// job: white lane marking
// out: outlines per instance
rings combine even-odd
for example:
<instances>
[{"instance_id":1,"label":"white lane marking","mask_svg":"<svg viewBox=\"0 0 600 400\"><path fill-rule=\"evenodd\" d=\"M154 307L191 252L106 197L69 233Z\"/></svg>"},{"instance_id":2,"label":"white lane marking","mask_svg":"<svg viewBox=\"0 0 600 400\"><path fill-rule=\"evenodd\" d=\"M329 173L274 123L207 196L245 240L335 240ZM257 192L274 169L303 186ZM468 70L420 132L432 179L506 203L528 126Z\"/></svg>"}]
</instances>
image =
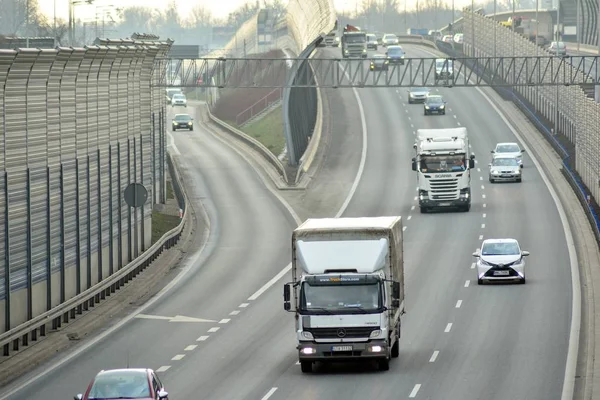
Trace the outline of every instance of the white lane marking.
<instances>
[{"instance_id":1,"label":"white lane marking","mask_svg":"<svg viewBox=\"0 0 600 400\"><path fill-rule=\"evenodd\" d=\"M415 209L415 208L414 204L412 207L411 205L411 211Z\"/></svg>"},{"instance_id":2,"label":"white lane marking","mask_svg":"<svg viewBox=\"0 0 600 400\"><path fill-rule=\"evenodd\" d=\"M278 388L277 387L273 387L260 399L263 400L267 400L276 392Z\"/></svg>"},{"instance_id":3,"label":"white lane marking","mask_svg":"<svg viewBox=\"0 0 600 400\"><path fill-rule=\"evenodd\" d=\"M206 341L209 337L210 336L204 335L202 336L201 336L195 341Z\"/></svg>"},{"instance_id":4,"label":"white lane marking","mask_svg":"<svg viewBox=\"0 0 600 400\"><path fill-rule=\"evenodd\" d=\"M407 220L410 220L412 217L410 214L407 218Z\"/></svg>"},{"instance_id":5,"label":"white lane marking","mask_svg":"<svg viewBox=\"0 0 600 400\"><path fill-rule=\"evenodd\" d=\"M240 308L244 308L248 307L249 303L241 303L239 306Z\"/></svg>"},{"instance_id":6,"label":"white lane marking","mask_svg":"<svg viewBox=\"0 0 600 400\"><path fill-rule=\"evenodd\" d=\"M213 327L208 330L209 333L213 333L217 332L220 328L221 327Z\"/></svg>"},{"instance_id":7,"label":"white lane marking","mask_svg":"<svg viewBox=\"0 0 600 400\"><path fill-rule=\"evenodd\" d=\"M484 208L486 208L486 204L484 202L483 207Z\"/></svg>"},{"instance_id":8,"label":"white lane marking","mask_svg":"<svg viewBox=\"0 0 600 400\"><path fill-rule=\"evenodd\" d=\"M435 350L437 351L434 351L429 361L431 363L435 362L439 354L439 351Z\"/></svg>"},{"instance_id":9,"label":"white lane marking","mask_svg":"<svg viewBox=\"0 0 600 400\"><path fill-rule=\"evenodd\" d=\"M403 231L404 231L408 228L406 226L403 226Z\"/></svg>"},{"instance_id":10,"label":"white lane marking","mask_svg":"<svg viewBox=\"0 0 600 400\"><path fill-rule=\"evenodd\" d=\"M417 394L421 387L421 384L416 384L413 389L409 395L409 398L415 398Z\"/></svg>"},{"instance_id":11,"label":"white lane marking","mask_svg":"<svg viewBox=\"0 0 600 400\"><path fill-rule=\"evenodd\" d=\"M176 145L175 142L174 138L171 133L167 131L168 143L167 147L171 148L171 149L175 155L181 155L181 154Z\"/></svg>"},{"instance_id":12,"label":"white lane marking","mask_svg":"<svg viewBox=\"0 0 600 400\"><path fill-rule=\"evenodd\" d=\"M186 347L185 346L184 351L192 351L194 350L199 346L195 345L190 345Z\"/></svg>"},{"instance_id":13,"label":"white lane marking","mask_svg":"<svg viewBox=\"0 0 600 400\"><path fill-rule=\"evenodd\" d=\"M471 265L471 269L475 269L476 265L476 263L472 263Z\"/></svg>"},{"instance_id":14,"label":"white lane marking","mask_svg":"<svg viewBox=\"0 0 600 400\"><path fill-rule=\"evenodd\" d=\"M524 141L520 134L487 95L482 89L476 88L477 91L487 100L524 148L535 165L541 177L548 189L556 205L563 228L568 248L570 261L572 290L573 298L571 304L572 309L571 314L571 320L568 349L561 400L568 400L573 398L577 363L579 347L579 339L581 327L581 287L577 253L571 228L568 221L564 207L554 188L540 164L528 145Z\"/></svg>"},{"instance_id":15,"label":"white lane marking","mask_svg":"<svg viewBox=\"0 0 600 400\"><path fill-rule=\"evenodd\" d=\"M483 177L479 176L481 177L478 179L483 180Z\"/></svg>"},{"instance_id":16,"label":"white lane marking","mask_svg":"<svg viewBox=\"0 0 600 400\"><path fill-rule=\"evenodd\" d=\"M453 324L452 323L448 323L444 331L446 333L450 332L451 329Z\"/></svg>"},{"instance_id":17,"label":"white lane marking","mask_svg":"<svg viewBox=\"0 0 600 400\"><path fill-rule=\"evenodd\" d=\"M465 287L469 287L470 283L470 280L466 280L464 286Z\"/></svg>"},{"instance_id":18,"label":"white lane marking","mask_svg":"<svg viewBox=\"0 0 600 400\"><path fill-rule=\"evenodd\" d=\"M476 165L477 163L478 165L478 160L477 159L474 160Z\"/></svg>"},{"instance_id":19,"label":"white lane marking","mask_svg":"<svg viewBox=\"0 0 600 400\"><path fill-rule=\"evenodd\" d=\"M483 240L483 235L480 235L479 238L479 240Z\"/></svg>"},{"instance_id":20,"label":"white lane marking","mask_svg":"<svg viewBox=\"0 0 600 400\"><path fill-rule=\"evenodd\" d=\"M457 116L457 115L453 115L453 116L456 120Z\"/></svg>"},{"instance_id":21,"label":"white lane marking","mask_svg":"<svg viewBox=\"0 0 600 400\"><path fill-rule=\"evenodd\" d=\"M413 135L416 135L416 131L413 131Z\"/></svg>"},{"instance_id":22,"label":"white lane marking","mask_svg":"<svg viewBox=\"0 0 600 400\"><path fill-rule=\"evenodd\" d=\"M235 310L231 312L230 311L229 315L232 316L238 315L240 312L240 310Z\"/></svg>"},{"instance_id":23,"label":"white lane marking","mask_svg":"<svg viewBox=\"0 0 600 400\"><path fill-rule=\"evenodd\" d=\"M481 229L485 229L485 224L481 224Z\"/></svg>"},{"instance_id":24,"label":"white lane marking","mask_svg":"<svg viewBox=\"0 0 600 400\"><path fill-rule=\"evenodd\" d=\"M483 213L483 218L486 218L486 213Z\"/></svg>"},{"instance_id":25,"label":"white lane marking","mask_svg":"<svg viewBox=\"0 0 600 400\"><path fill-rule=\"evenodd\" d=\"M482 194L482 198L484 198L485 200L486 196L485 194L484 194Z\"/></svg>"},{"instance_id":26,"label":"white lane marking","mask_svg":"<svg viewBox=\"0 0 600 400\"><path fill-rule=\"evenodd\" d=\"M264 285L252 295L248 298L249 301L253 301L255 300L261 295L265 292L291 270L291 263L290 263L272 279Z\"/></svg>"},{"instance_id":27,"label":"white lane marking","mask_svg":"<svg viewBox=\"0 0 600 400\"><path fill-rule=\"evenodd\" d=\"M456 123L458 124L456 125L461 126L461 123L459 122Z\"/></svg>"},{"instance_id":28,"label":"white lane marking","mask_svg":"<svg viewBox=\"0 0 600 400\"><path fill-rule=\"evenodd\" d=\"M9 398L60 367L79 356L121 328L135 318L135 316L145 311L155 304L182 281L198 262L210 240L209 241L211 225L210 219L202 203L195 205L195 211L201 214L201 218L206 224L206 234L201 246L190 258L183 267L178 275L173 278L167 285L147 302L143 305L117 323L98 335L91 339L80 347L70 352L63 358L54 361L40 372L30 378L25 380L11 389L3 388L5 391L0 399L5 400Z\"/></svg>"},{"instance_id":29,"label":"white lane marking","mask_svg":"<svg viewBox=\"0 0 600 400\"><path fill-rule=\"evenodd\" d=\"M481 185L481 189L484 190L485 189L484 185Z\"/></svg>"},{"instance_id":30,"label":"white lane marking","mask_svg":"<svg viewBox=\"0 0 600 400\"><path fill-rule=\"evenodd\" d=\"M168 371L167 370L171 367L169 366L163 366L159 367L156 371L157 373L162 372Z\"/></svg>"},{"instance_id":31,"label":"white lane marking","mask_svg":"<svg viewBox=\"0 0 600 400\"><path fill-rule=\"evenodd\" d=\"M460 308L462 304L462 300L458 300L455 306L455 308Z\"/></svg>"},{"instance_id":32,"label":"white lane marking","mask_svg":"<svg viewBox=\"0 0 600 400\"><path fill-rule=\"evenodd\" d=\"M414 128L414 124L411 124L411 128Z\"/></svg>"},{"instance_id":33,"label":"white lane marking","mask_svg":"<svg viewBox=\"0 0 600 400\"><path fill-rule=\"evenodd\" d=\"M175 356L170 360L176 361L179 361L183 359L185 356L185 354L179 354Z\"/></svg>"},{"instance_id":34,"label":"white lane marking","mask_svg":"<svg viewBox=\"0 0 600 400\"><path fill-rule=\"evenodd\" d=\"M414 198L415 201L419 199L418 198L416 195Z\"/></svg>"},{"instance_id":35,"label":"white lane marking","mask_svg":"<svg viewBox=\"0 0 600 400\"><path fill-rule=\"evenodd\" d=\"M218 322L221 324L226 324L232 320L230 319L223 319Z\"/></svg>"},{"instance_id":36,"label":"white lane marking","mask_svg":"<svg viewBox=\"0 0 600 400\"><path fill-rule=\"evenodd\" d=\"M477 168L477 172L481 172L481 169L479 168Z\"/></svg>"}]
</instances>

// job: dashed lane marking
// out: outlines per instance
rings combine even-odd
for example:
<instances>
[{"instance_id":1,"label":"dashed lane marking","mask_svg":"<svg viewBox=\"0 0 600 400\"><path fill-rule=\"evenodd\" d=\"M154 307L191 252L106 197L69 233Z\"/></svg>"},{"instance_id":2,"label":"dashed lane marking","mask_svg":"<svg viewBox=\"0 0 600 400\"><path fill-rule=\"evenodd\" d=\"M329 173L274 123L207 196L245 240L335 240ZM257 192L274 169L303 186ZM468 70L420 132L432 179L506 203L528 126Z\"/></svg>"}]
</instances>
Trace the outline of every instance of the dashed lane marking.
<instances>
[{"instance_id":1,"label":"dashed lane marking","mask_svg":"<svg viewBox=\"0 0 600 400\"><path fill-rule=\"evenodd\" d=\"M453 324L452 323L448 323L444 331L446 333L450 332L451 328L452 330L452 326Z\"/></svg>"},{"instance_id":2,"label":"dashed lane marking","mask_svg":"<svg viewBox=\"0 0 600 400\"><path fill-rule=\"evenodd\" d=\"M183 359L185 356L185 354L177 354L179 355L175 355L171 360L175 361L179 361Z\"/></svg>"},{"instance_id":3,"label":"dashed lane marking","mask_svg":"<svg viewBox=\"0 0 600 400\"><path fill-rule=\"evenodd\" d=\"M415 209L415 208L414 204L412 207L411 205L411 211Z\"/></svg>"},{"instance_id":4,"label":"dashed lane marking","mask_svg":"<svg viewBox=\"0 0 600 400\"><path fill-rule=\"evenodd\" d=\"M204 335L202 336L201 336L195 341L206 341L209 337L210 336Z\"/></svg>"},{"instance_id":5,"label":"dashed lane marking","mask_svg":"<svg viewBox=\"0 0 600 400\"><path fill-rule=\"evenodd\" d=\"M220 328L221 327L213 327L208 330L209 333L213 333L217 332Z\"/></svg>"},{"instance_id":6,"label":"dashed lane marking","mask_svg":"<svg viewBox=\"0 0 600 400\"><path fill-rule=\"evenodd\" d=\"M277 387L273 387L263 396L261 400L267 400L276 392L278 388Z\"/></svg>"},{"instance_id":7,"label":"dashed lane marking","mask_svg":"<svg viewBox=\"0 0 600 400\"><path fill-rule=\"evenodd\" d=\"M240 312L240 310L235 310L231 312L230 311L229 315L234 316L239 314Z\"/></svg>"},{"instance_id":8,"label":"dashed lane marking","mask_svg":"<svg viewBox=\"0 0 600 400\"><path fill-rule=\"evenodd\" d=\"M221 324L226 324L232 320L230 319L222 319L218 322Z\"/></svg>"},{"instance_id":9,"label":"dashed lane marking","mask_svg":"<svg viewBox=\"0 0 600 400\"><path fill-rule=\"evenodd\" d=\"M410 214L407 218L407 220L410 220L412 217Z\"/></svg>"},{"instance_id":10,"label":"dashed lane marking","mask_svg":"<svg viewBox=\"0 0 600 400\"><path fill-rule=\"evenodd\" d=\"M464 286L465 287L469 287L470 283L470 280L466 280Z\"/></svg>"},{"instance_id":11,"label":"dashed lane marking","mask_svg":"<svg viewBox=\"0 0 600 400\"><path fill-rule=\"evenodd\" d=\"M416 384L413 389L409 395L409 398L415 398L421 387L421 384Z\"/></svg>"},{"instance_id":12,"label":"dashed lane marking","mask_svg":"<svg viewBox=\"0 0 600 400\"><path fill-rule=\"evenodd\" d=\"M169 368L170 370L170 366L163 366L159 367L156 371L157 372L164 372L168 370Z\"/></svg>"},{"instance_id":13,"label":"dashed lane marking","mask_svg":"<svg viewBox=\"0 0 600 400\"><path fill-rule=\"evenodd\" d=\"M460 308L462 304L462 300L458 300L455 306L455 308Z\"/></svg>"},{"instance_id":14,"label":"dashed lane marking","mask_svg":"<svg viewBox=\"0 0 600 400\"><path fill-rule=\"evenodd\" d=\"M480 235L479 238L479 240L483 240L483 235Z\"/></svg>"},{"instance_id":15,"label":"dashed lane marking","mask_svg":"<svg viewBox=\"0 0 600 400\"><path fill-rule=\"evenodd\" d=\"M199 346L195 345L190 345L185 348L184 347L184 351L192 351L194 350Z\"/></svg>"},{"instance_id":16,"label":"dashed lane marking","mask_svg":"<svg viewBox=\"0 0 600 400\"><path fill-rule=\"evenodd\" d=\"M481 224L481 229L485 229L485 224Z\"/></svg>"},{"instance_id":17,"label":"dashed lane marking","mask_svg":"<svg viewBox=\"0 0 600 400\"><path fill-rule=\"evenodd\" d=\"M404 232L407 228L407 226L403 226L403 230Z\"/></svg>"},{"instance_id":18,"label":"dashed lane marking","mask_svg":"<svg viewBox=\"0 0 600 400\"><path fill-rule=\"evenodd\" d=\"M475 269L476 265L476 263L472 263L471 265L471 269Z\"/></svg>"},{"instance_id":19,"label":"dashed lane marking","mask_svg":"<svg viewBox=\"0 0 600 400\"><path fill-rule=\"evenodd\" d=\"M429 361L431 363L435 362L439 354L439 351L435 350L437 351L434 351Z\"/></svg>"},{"instance_id":20,"label":"dashed lane marking","mask_svg":"<svg viewBox=\"0 0 600 400\"><path fill-rule=\"evenodd\" d=\"M486 213L483 213L482 217L485 218L486 218Z\"/></svg>"},{"instance_id":21,"label":"dashed lane marking","mask_svg":"<svg viewBox=\"0 0 600 400\"><path fill-rule=\"evenodd\" d=\"M239 305L240 308L244 308L248 307L249 303L243 303Z\"/></svg>"}]
</instances>

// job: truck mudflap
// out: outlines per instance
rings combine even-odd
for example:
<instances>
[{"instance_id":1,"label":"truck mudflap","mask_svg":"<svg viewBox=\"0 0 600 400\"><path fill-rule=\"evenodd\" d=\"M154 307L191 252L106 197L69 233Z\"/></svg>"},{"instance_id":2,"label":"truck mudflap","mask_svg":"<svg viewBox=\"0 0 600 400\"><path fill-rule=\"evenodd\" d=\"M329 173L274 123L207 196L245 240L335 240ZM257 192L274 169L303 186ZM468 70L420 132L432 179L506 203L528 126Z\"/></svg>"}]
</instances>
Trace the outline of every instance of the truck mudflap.
<instances>
[{"instance_id":1,"label":"truck mudflap","mask_svg":"<svg viewBox=\"0 0 600 400\"><path fill-rule=\"evenodd\" d=\"M382 358L388 358L389 352L388 343L384 340L372 340L368 342L338 343L301 343L297 348L299 352L299 362L308 361L330 361L334 362L339 361L346 361L369 358L369 359Z\"/></svg>"},{"instance_id":2,"label":"truck mudflap","mask_svg":"<svg viewBox=\"0 0 600 400\"><path fill-rule=\"evenodd\" d=\"M419 205L422 213L428 212L430 210L442 208L451 208L458 209L464 211L469 211L471 206L471 200L470 196L467 198L461 198L453 200L443 201L432 200L426 199L419 199Z\"/></svg>"}]
</instances>

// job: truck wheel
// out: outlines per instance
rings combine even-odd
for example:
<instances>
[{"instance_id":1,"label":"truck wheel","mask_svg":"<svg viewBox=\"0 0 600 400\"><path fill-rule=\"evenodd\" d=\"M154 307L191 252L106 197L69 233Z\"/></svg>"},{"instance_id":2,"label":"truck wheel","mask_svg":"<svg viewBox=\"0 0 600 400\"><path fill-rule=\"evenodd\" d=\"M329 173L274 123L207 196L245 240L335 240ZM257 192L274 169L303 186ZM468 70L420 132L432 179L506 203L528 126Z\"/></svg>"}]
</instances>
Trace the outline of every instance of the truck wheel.
<instances>
[{"instance_id":1,"label":"truck wheel","mask_svg":"<svg viewBox=\"0 0 600 400\"><path fill-rule=\"evenodd\" d=\"M428 211L429 210L425 207L420 207L420 212L423 214L427 213Z\"/></svg>"},{"instance_id":2,"label":"truck wheel","mask_svg":"<svg viewBox=\"0 0 600 400\"><path fill-rule=\"evenodd\" d=\"M399 356L399 339L397 336L394 344L391 349L391 357L394 358L400 357Z\"/></svg>"},{"instance_id":3,"label":"truck wheel","mask_svg":"<svg viewBox=\"0 0 600 400\"><path fill-rule=\"evenodd\" d=\"M301 371L304 373L311 373L312 371L312 364L314 364L310 361L302 361L300 362L301 366Z\"/></svg>"},{"instance_id":4,"label":"truck wheel","mask_svg":"<svg viewBox=\"0 0 600 400\"><path fill-rule=\"evenodd\" d=\"M380 359L378 362L378 367L380 371L388 371L389 369L389 359L385 358L386 359Z\"/></svg>"},{"instance_id":5,"label":"truck wheel","mask_svg":"<svg viewBox=\"0 0 600 400\"><path fill-rule=\"evenodd\" d=\"M471 207L470 203L469 205L463 207L462 210L464 212L469 212Z\"/></svg>"}]
</instances>

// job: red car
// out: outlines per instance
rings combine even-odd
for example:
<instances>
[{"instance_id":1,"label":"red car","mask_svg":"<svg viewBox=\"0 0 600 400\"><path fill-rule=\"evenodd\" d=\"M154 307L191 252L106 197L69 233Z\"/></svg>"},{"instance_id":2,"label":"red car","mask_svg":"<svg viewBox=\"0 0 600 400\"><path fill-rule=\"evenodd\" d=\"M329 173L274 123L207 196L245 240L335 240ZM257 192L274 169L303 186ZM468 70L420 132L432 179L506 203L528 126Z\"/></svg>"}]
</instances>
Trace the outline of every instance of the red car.
<instances>
[{"instance_id":1,"label":"red car","mask_svg":"<svg viewBox=\"0 0 600 400\"><path fill-rule=\"evenodd\" d=\"M162 400L168 400L168 394L153 370L149 369L116 369L114 370L104 370L98 373L88 387L85 394L79 394L73 398L76 400L98 400L121 399Z\"/></svg>"}]
</instances>

